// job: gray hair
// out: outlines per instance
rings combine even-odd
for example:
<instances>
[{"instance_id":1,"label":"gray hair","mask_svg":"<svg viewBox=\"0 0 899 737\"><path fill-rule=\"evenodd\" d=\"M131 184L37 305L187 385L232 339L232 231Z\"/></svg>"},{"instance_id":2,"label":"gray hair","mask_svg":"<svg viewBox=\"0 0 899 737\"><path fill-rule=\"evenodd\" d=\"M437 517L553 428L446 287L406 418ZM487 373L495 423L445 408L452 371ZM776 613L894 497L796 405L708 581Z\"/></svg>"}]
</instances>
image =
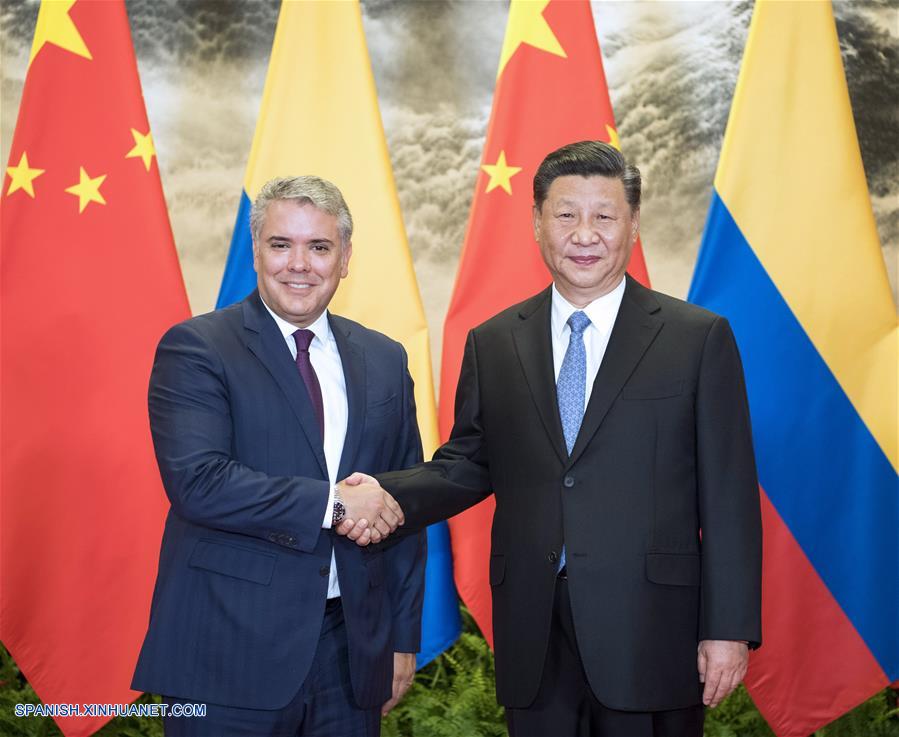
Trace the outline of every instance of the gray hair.
<instances>
[{"instance_id":1,"label":"gray hair","mask_svg":"<svg viewBox=\"0 0 899 737\"><path fill-rule=\"evenodd\" d=\"M641 175L638 169L627 161L617 149L609 144L601 141L581 141L564 146L548 154L539 167L533 181L534 204L537 209L541 209L553 181L558 177L571 175L587 177L598 176L621 179L624 188L625 196L632 212L639 210L641 201Z\"/></svg>"},{"instance_id":2,"label":"gray hair","mask_svg":"<svg viewBox=\"0 0 899 737\"><path fill-rule=\"evenodd\" d=\"M338 187L329 181L316 176L296 176L292 177L277 177L270 180L263 185L251 207L250 218L250 227L254 242L258 240L264 225L267 208L272 202L280 200L296 200L298 205L311 204L318 209L337 218L337 224L342 246L346 246L350 241L353 230L353 220L348 207Z\"/></svg>"}]
</instances>

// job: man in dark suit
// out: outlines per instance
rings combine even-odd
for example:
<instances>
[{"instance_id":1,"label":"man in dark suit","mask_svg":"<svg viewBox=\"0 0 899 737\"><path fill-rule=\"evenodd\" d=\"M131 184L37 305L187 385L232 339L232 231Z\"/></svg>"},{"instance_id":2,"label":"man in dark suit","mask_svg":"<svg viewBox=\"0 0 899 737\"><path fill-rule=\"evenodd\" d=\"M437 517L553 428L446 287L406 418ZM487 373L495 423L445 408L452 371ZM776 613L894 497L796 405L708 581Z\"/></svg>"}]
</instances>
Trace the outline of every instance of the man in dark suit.
<instances>
[{"instance_id":1,"label":"man in dark suit","mask_svg":"<svg viewBox=\"0 0 899 737\"><path fill-rule=\"evenodd\" d=\"M760 512L748 409L739 354L725 318L643 287L624 274L639 227L640 175L611 145L582 141L549 154L534 177L534 232L554 285L472 330L467 339L456 398L455 424L450 438L430 462L410 470L377 475L403 508L407 527L417 527L456 514L494 492L496 501L490 560L498 699L505 706L511 737L589 735L601 737L700 737L704 705L716 706L744 677L750 648L760 644ZM338 531L356 537L348 524Z\"/></svg>"},{"instance_id":2,"label":"man in dark suit","mask_svg":"<svg viewBox=\"0 0 899 737\"><path fill-rule=\"evenodd\" d=\"M167 518L148 630L133 679L133 688L162 694L174 710L185 702L206 702L206 718L167 718L166 733L173 735L312 735L373 737L379 733L380 711L389 709L411 684L419 642L426 538L417 533L387 551L356 546L331 529L345 517L372 521L362 540L388 535L403 518L394 500L383 490L334 484L356 467L371 473L406 467L422 459L411 380L403 346L352 321L328 313L327 308L351 257L352 218L337 187L315 176L274 179L263 186L252 208L251 223L258 289L241 303L177 324L161 339L149 388L150 422L160 471L172 508Z\"/></svg>"}]
</instances>

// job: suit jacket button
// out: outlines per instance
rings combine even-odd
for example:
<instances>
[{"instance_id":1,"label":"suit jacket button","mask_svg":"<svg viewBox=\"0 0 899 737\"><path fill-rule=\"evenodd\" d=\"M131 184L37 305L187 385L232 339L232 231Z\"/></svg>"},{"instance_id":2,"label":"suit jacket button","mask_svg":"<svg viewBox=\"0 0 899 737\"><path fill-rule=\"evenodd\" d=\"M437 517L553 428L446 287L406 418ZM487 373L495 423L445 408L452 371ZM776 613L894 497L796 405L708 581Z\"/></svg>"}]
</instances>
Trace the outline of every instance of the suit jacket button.
<instances>
[{"instance_id":1,"label":"suit jacket button","mask_svg":"<svg viewBox=\"0 0 899 737\"><path fill-rule=\"evenodd\" d=\"M575 484L575 480L573 476L568 475L564 477L563 484L565 488L572 488Z\"/></svg>"},{"instance_id":2,"label":"suit jacket button","mask_svg":"<svg viewBox=\"0 0 899 737\"><path fill-rule=\"evenodd\" d=\"M323 577L328 577L330 573L330 567L328 566L322 566L319 571L320 575Z\"/></svg>"},{"instance_id":3,"label":"suit jacket button","mask_svg":"<svg viewBox=\"0 0 899 737\"><path fill-rule=\"evenodd\" d=\"M558 556L556 552L552 551L547 555L547 559L551 564L555 564L558 560Z\"/></svg>"},{"instance_id":4,"label":"suit jacket button","mask_svg":"<svg viewBox=\"0 0 899 737\"><path fill-rule=\"evenodd\" d=\"M297 543L296 538L292 536L289 536L286 541L288 545L293 546Z\"/></svg>"},{"instance_id":5,"label":"suit jacket button","mask_svg":"<svg viewBox=\"0 0 899 737\"><path fill-rule=\"evenodd\" d=\"M278 535L275 533L269 533L267 537L269 541L274 542L278 542Z\"/></svg>"}]
</instances>

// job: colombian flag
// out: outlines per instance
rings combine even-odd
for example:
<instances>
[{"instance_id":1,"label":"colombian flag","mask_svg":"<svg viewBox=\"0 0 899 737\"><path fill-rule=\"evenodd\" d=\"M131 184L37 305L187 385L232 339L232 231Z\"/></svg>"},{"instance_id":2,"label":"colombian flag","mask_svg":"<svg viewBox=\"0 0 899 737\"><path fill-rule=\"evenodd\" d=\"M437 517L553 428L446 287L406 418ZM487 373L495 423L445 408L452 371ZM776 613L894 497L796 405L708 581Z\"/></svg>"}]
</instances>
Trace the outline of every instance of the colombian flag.
<instances>
[{"instance_id":1,"label":"colombian flag","mask_svg":"<svg viewBox=\"0 0 899 737\"><path fill-rule=\"evenodd\" d=\"M868 195L830 3L757 1L714 185L714 193L689 299L727 316L733 326L745 366L762 494L764 531L763 608L764 647L753 655L746 683L759 708L779 737L805 737L899 677L899 488L897 474L897 318Z\"/></svg>"},{"instance_id":2,"label":"colombian flag","mask_svg":"<svg viewBox=\"0 0 899 737\"><path fill-rule=\"evenodd\" d=\"M354 218L353 251L349 277L342 282L329 308L335 313L354 319L401 342L407 350L425 456L429 458L437 446L437 427L427 326L396 193L358 2L286 2L282 4L238 214L217 306L222 307L246 297L256 286L249 221L250 204L263 184L273 177L311 174L326 178L340 187ZM461 627L446 522L429 527L426 586L419 667L429 662L456 640Z\"/></svg>"}]
</instances>

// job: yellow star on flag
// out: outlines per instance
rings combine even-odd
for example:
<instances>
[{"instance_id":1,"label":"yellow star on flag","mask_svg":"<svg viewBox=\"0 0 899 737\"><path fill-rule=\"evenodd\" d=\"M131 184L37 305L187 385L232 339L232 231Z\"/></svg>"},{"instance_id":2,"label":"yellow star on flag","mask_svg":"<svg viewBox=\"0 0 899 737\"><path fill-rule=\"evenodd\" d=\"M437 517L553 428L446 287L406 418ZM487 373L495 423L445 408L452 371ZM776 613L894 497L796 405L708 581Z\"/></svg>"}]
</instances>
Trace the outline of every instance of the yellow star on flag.
<instances>
[{"instance_id":1,"label":"yellow star on flag","mask_svg":"<svg viewBox=\"0 0 899 737\"><path fill-rule=\"evenodd\" d=\"M64 191L79 197L79 213L82 213L86 207L91 202L96 202L105 206L106 202L99 190L107 175L103 175L93 178L89 177L84 168L80 166L80 176L79 183L68 188Z\"/></svg>"},{"instance_id":2,"label":"yellow star on flag","mask_svg":"<svg viewBox=\"0 0 899 737\"><path fill-rule=\"evenodd\" d=\"M605 128L609 137L608 143L618 150L621 151L620 140L617 130L613 127L607 124L606 124Z\"/></svg>"},{"instance_id":3,"label":"yellow star on flag","mask_svg":"<svg viewBox=\"0 0 899 737\"><path fill-rule=\"evenodd\" d=\"M76 0L46 0L40 4L39 12L36 24L34 38L29 61L29 66L45 44L50 43L79 56L92 60L92 56L83 39L78 29L68 14Z\"/></svg>"},{"instance_id":4,"label":"yellow star on flag","mask_svg":"<svg viewBox=\"0 0 899 737\"><path fill-rule=\"evenodd\" d=\"M42 169L30 168L27 157L27 153L23 151L17 166L11 166L7 168L7 174L12 178L7 192L7 196L20 189L24 191L33 198L35 197L33 186L33 181L46 171Z\"/></svg>"},{"instance_id":5,"label":"yellow star on flag","mask_svg":"<svg viewBox=\"0 0 899 737\"><path fill-rule=\"evenodd\" d=\"M542 15L550 0L511 0L506 31L503 44L497 77L501 75L507 63L522 43L567 59L566 54L550 26Z\"/></svg>"},{"instance_id":6,"label":"yellow star on flag","mask_svg":"<svg viewBox=\"0 0 899 737\"><path fill-rule=\"evenodd\" d=\"M511 177L520 172L522 167L507 166L505 153L502 149L495 165L486 164L481 167L490 177L485 193L488 193L498 186L505 190L508 194L512 195L511 182Z\"/></svg>"},{"instance_id":7,"label":"yellow star on flag","mask_svg":"<svg viewBox=\"0 0 899 737\"><path fill-rule=\"evenodd\" d=\"M126 154L126 158L133 158L138 157L142 159L147 171L150 169L152 159L156 154L151 132L149 132L145 135L132 128L131 131L135 144L133 148Z\"/></svg>"}]
</instances>

